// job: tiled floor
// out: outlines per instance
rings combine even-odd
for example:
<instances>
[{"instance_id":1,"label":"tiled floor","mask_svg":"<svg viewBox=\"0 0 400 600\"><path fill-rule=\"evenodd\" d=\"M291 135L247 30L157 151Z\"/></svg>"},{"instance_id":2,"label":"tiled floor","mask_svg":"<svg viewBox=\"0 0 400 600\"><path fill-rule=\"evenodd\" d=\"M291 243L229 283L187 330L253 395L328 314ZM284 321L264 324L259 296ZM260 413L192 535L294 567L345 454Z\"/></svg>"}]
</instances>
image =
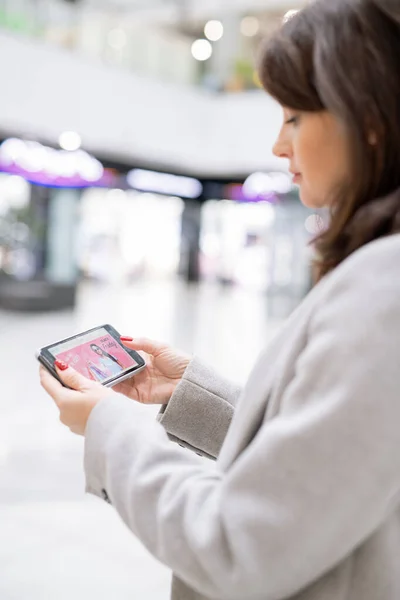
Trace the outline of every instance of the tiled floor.
<instances>
[{"instance_id":1,"label":"tiled floor","mask_svg":"<svg viewBox=\"0 0 400 600\"><path fill-rule=\"evenodd\" d=\"M82 440L74 436L59 423L55 407L39 386L34 351L38 347L101 323L110 322L123 334L138 336L143 335L164 340L187 351L195 353L215 365L216 369L240 383L244 381L258 353L280 325L280 321L269 319L265 296L241 290L225 289L206 284L192 287L179 282L166 281L136 284L130 287L110 288L92 284L81 287L77 309L73 312L33 315L0 312L1 365L0 394L0 600L110 600L166 600L169 596L170 572L154 561L120 521L112 508L97 499L85 496L82 469Z\"/></svg>"}]
</instances>

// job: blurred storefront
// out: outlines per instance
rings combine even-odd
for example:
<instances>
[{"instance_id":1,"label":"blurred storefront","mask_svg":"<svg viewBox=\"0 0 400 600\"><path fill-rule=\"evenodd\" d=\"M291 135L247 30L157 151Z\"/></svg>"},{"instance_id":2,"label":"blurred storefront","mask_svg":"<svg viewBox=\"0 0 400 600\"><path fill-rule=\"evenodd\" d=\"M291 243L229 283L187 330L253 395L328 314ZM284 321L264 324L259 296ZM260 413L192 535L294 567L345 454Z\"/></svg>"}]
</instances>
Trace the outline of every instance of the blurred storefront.
<instances>
[{"instance_id":1,"label":"blurred storefront","mask_svg":"<svg viewBox=\"0 0 400 600\"><path fill-rule=\"evenodd\" d=\"M131 190L113 189L106 190L93 188L83 191L80 207L80 218L78 264L83 276L99 282L123 282L128 283L144 277L170 277L177 273L180 255L181 217L183 205L182 198L139 192Z\"/></svg>"},{"instance_id":2,"label":"blurred storefront","mask_svg":"<svg viewBox=\"0 0 400 600\"><path fill-rule=\"evenodd\" d=\"M295 306L308 290L311 283L310 269L311 253L308 243L318 230L319 218L301 204L287 174L276 172L252 174L243 181L202 180L188 176L102 162L82 150L58 150L33 141L8 138L0 146L0 220L0 304L25 310L73 307L79 279L84 279L106 284L122 283L126 285L147 278L173 278L179 276L188 282L211 281L224 286L234 285L267 295L271 303L284 301Z\"/></svg>"},{"instance_id":3,"label":"blurred storefront","mask_svg":"<svg viewBox=\"0 0 400 600\"><path fill-rule=\"evenodd\" d=\"M102 186L112 184L113 174L106 171L98 160L81 150L70 152L54 149L34 141L29 141L16 138L7 138L0 146L0 231L0 305L21 310L46 310L74 306L78 277L77 262L76 229L81 188L96 185Z\"/></svg>"},{"instance_id":4,"label":"blurred storefront","mask_svg":"<svg viewBox=\"0 0 400 600\"><path fill-rule=\"evenodd\" d=\"M319 230L322 217L302 205L287 174L273 173L253 173L242 183L229 184L211 187L216 199L205 202L202 212L201 245L201 257L202 273L205 278L227 285L238 285L266 294L272 300L277 297L289 298L294 307L311 287L311 270L312 250L309 243Z\"/></svg>"},{"instance_id":5,"label":"blurred storefront","mask_svg":"<svg viewBox=\"0 0 400 600\"><path fill-rule=\"evenodd\" d=\"M241 285L259 291L266 291L269 286L269 268L271 257L271 239L275 216L275 209L270 203L258 203L252 204L234 202L230 200L210 200L204 204L202 212L201 257L201 269L203 277L208 280L217 281L226 285Z\"/></svg>"},{"instance_id":6,"label":"blurred storefront","mask_svg":"<svg viewBox=\"0 0 400 600\"><path fill-rule=\"evenodd\" d=\"M119 281L128 283L141 278L174 277L178 274L187 282L205 280L224 285L237 285L272 297L281 296L291 297L296 303L310 288L310 266L312 250L307 245L318 230L313 220L318 217L302 205L287 175L280 173L255 173L241 183L201 180L188 177L139 169L135 169L120 179L127 182L128 189L90 189L83 192L80 210L81 215L79 265L84 277L104 282Z\"/></svg>"},{"instance_id":7,"label":"blurred storefront","mask_svg":"<svg viewBox=\"0 0 400 600\"><path fill-rule=\"evenodd\" d=\"M75 190L54 189L27 183L21 176L0 174L0 304L14 309L31 310L42 310L73 306L76 288L76 272L73 229L76 221L76 211L80 193Z\"/></svg>"}]
</instances>

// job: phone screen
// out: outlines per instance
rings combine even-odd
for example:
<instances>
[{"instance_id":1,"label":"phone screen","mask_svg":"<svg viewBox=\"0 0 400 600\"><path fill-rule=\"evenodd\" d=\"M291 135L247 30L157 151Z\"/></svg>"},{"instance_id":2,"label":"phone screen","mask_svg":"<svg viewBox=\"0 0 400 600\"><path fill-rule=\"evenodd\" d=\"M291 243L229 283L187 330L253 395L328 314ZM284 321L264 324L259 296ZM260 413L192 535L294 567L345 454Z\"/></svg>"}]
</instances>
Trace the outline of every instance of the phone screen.
<instances>
[{"instance_id":1,"label":"phone screen","mask_svg":"<svg viewBox=\"0 0 400 600\"><path fill-rule=\"evenodd\" d=\"M83 334L72 339L54 346L49 347L48 350L53 357L63 361L89 379L100 382L122 374L138 364L108 331L103 328L99 328L88 333Z\"/></svg>"}]
</instances>

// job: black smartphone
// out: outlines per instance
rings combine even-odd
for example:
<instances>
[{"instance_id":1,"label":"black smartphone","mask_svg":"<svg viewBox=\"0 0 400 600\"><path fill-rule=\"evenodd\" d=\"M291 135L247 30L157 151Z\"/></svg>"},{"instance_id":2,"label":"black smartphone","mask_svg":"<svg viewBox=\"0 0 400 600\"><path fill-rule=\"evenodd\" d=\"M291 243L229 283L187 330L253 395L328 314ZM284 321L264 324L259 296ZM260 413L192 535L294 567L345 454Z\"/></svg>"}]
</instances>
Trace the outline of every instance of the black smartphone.
<instances>
[{"instance_id":1,"label":"black smartphone","mask_svg":"<svg viewBox=\"0 0 400 600\"><path fill-rule=\"evenodd\" d=\"M110 324L105 324L44 347L37 351L36 357L42 365L50 371L52 375L60 381L54 365L56 359L63 361L89 379L100 383L105 386L110 387L133 376L145 368L145 361L138 353L123 346L120 340L120 335Z\"/></svg>"}]
</instances>

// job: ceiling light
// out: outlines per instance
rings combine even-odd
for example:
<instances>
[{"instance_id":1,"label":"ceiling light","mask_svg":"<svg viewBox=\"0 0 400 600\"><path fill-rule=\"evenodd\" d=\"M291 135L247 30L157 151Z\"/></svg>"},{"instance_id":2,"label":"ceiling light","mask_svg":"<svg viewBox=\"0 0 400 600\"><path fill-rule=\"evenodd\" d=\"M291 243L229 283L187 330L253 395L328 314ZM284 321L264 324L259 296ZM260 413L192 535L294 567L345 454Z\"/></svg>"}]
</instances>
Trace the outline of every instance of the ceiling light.
<instances>
[{"instance_id":1,"label":"ceiling light","mask_svg":"<svg viewBox=\"0 0 400 600\"><path fill-rule=\"evenodd\" d=\"M203 187L200 181L194 178L138 169L134 169L127 174L127 182L133 188L145 192L152 192L188 198L198 198L203 191Z\"/></svg>"},{"instance_id":2,"label":"ceiling light","mask_svg":"<svg viewBox=\"0 0 400 600\"><path fill-rule=\"evenodd\" d=\"M221 39L223 35L224 31L223 25L220 21L216 20L211 20L206 23L204 30L205 36L211 41L217 41Z\"/></svg>"},{"instance_id":3,"label":"ceiling light","mask_svg":"<svg viewBox=\"0 0 400 600\"><path fill-rule=\"evenodd\" d=\"M59 138L59 144L61 148L67 151L74 151L78 150L81 146L82 142L80 135L78 133L71 131L66 131L61 134Z\"/></svg>"},{"instance_id":4,"label":"ceiling light","mask_svg":"<svg viewBox=\"0 0 400 600\"><path fill-rule=\"evenodd\" d=\"M258 33L260 29L260 25L259 21L256 17L252 16L248 16L243 18L240 25L240 29L242 34L247 37L254 37Z\"/></svg>"},{"instance_id":5,"label":"ceiling light","mask_svg":"<svg viewBox=\"0 0 400 600\"><path fill-rule=\"evenodd\" d=\"M199 61L204 61L208 60L211 56L213 51L212 46L208 40L203 39L199 39L192 43L191 51L194 58Z\"/></svg>"}]
</instances>

